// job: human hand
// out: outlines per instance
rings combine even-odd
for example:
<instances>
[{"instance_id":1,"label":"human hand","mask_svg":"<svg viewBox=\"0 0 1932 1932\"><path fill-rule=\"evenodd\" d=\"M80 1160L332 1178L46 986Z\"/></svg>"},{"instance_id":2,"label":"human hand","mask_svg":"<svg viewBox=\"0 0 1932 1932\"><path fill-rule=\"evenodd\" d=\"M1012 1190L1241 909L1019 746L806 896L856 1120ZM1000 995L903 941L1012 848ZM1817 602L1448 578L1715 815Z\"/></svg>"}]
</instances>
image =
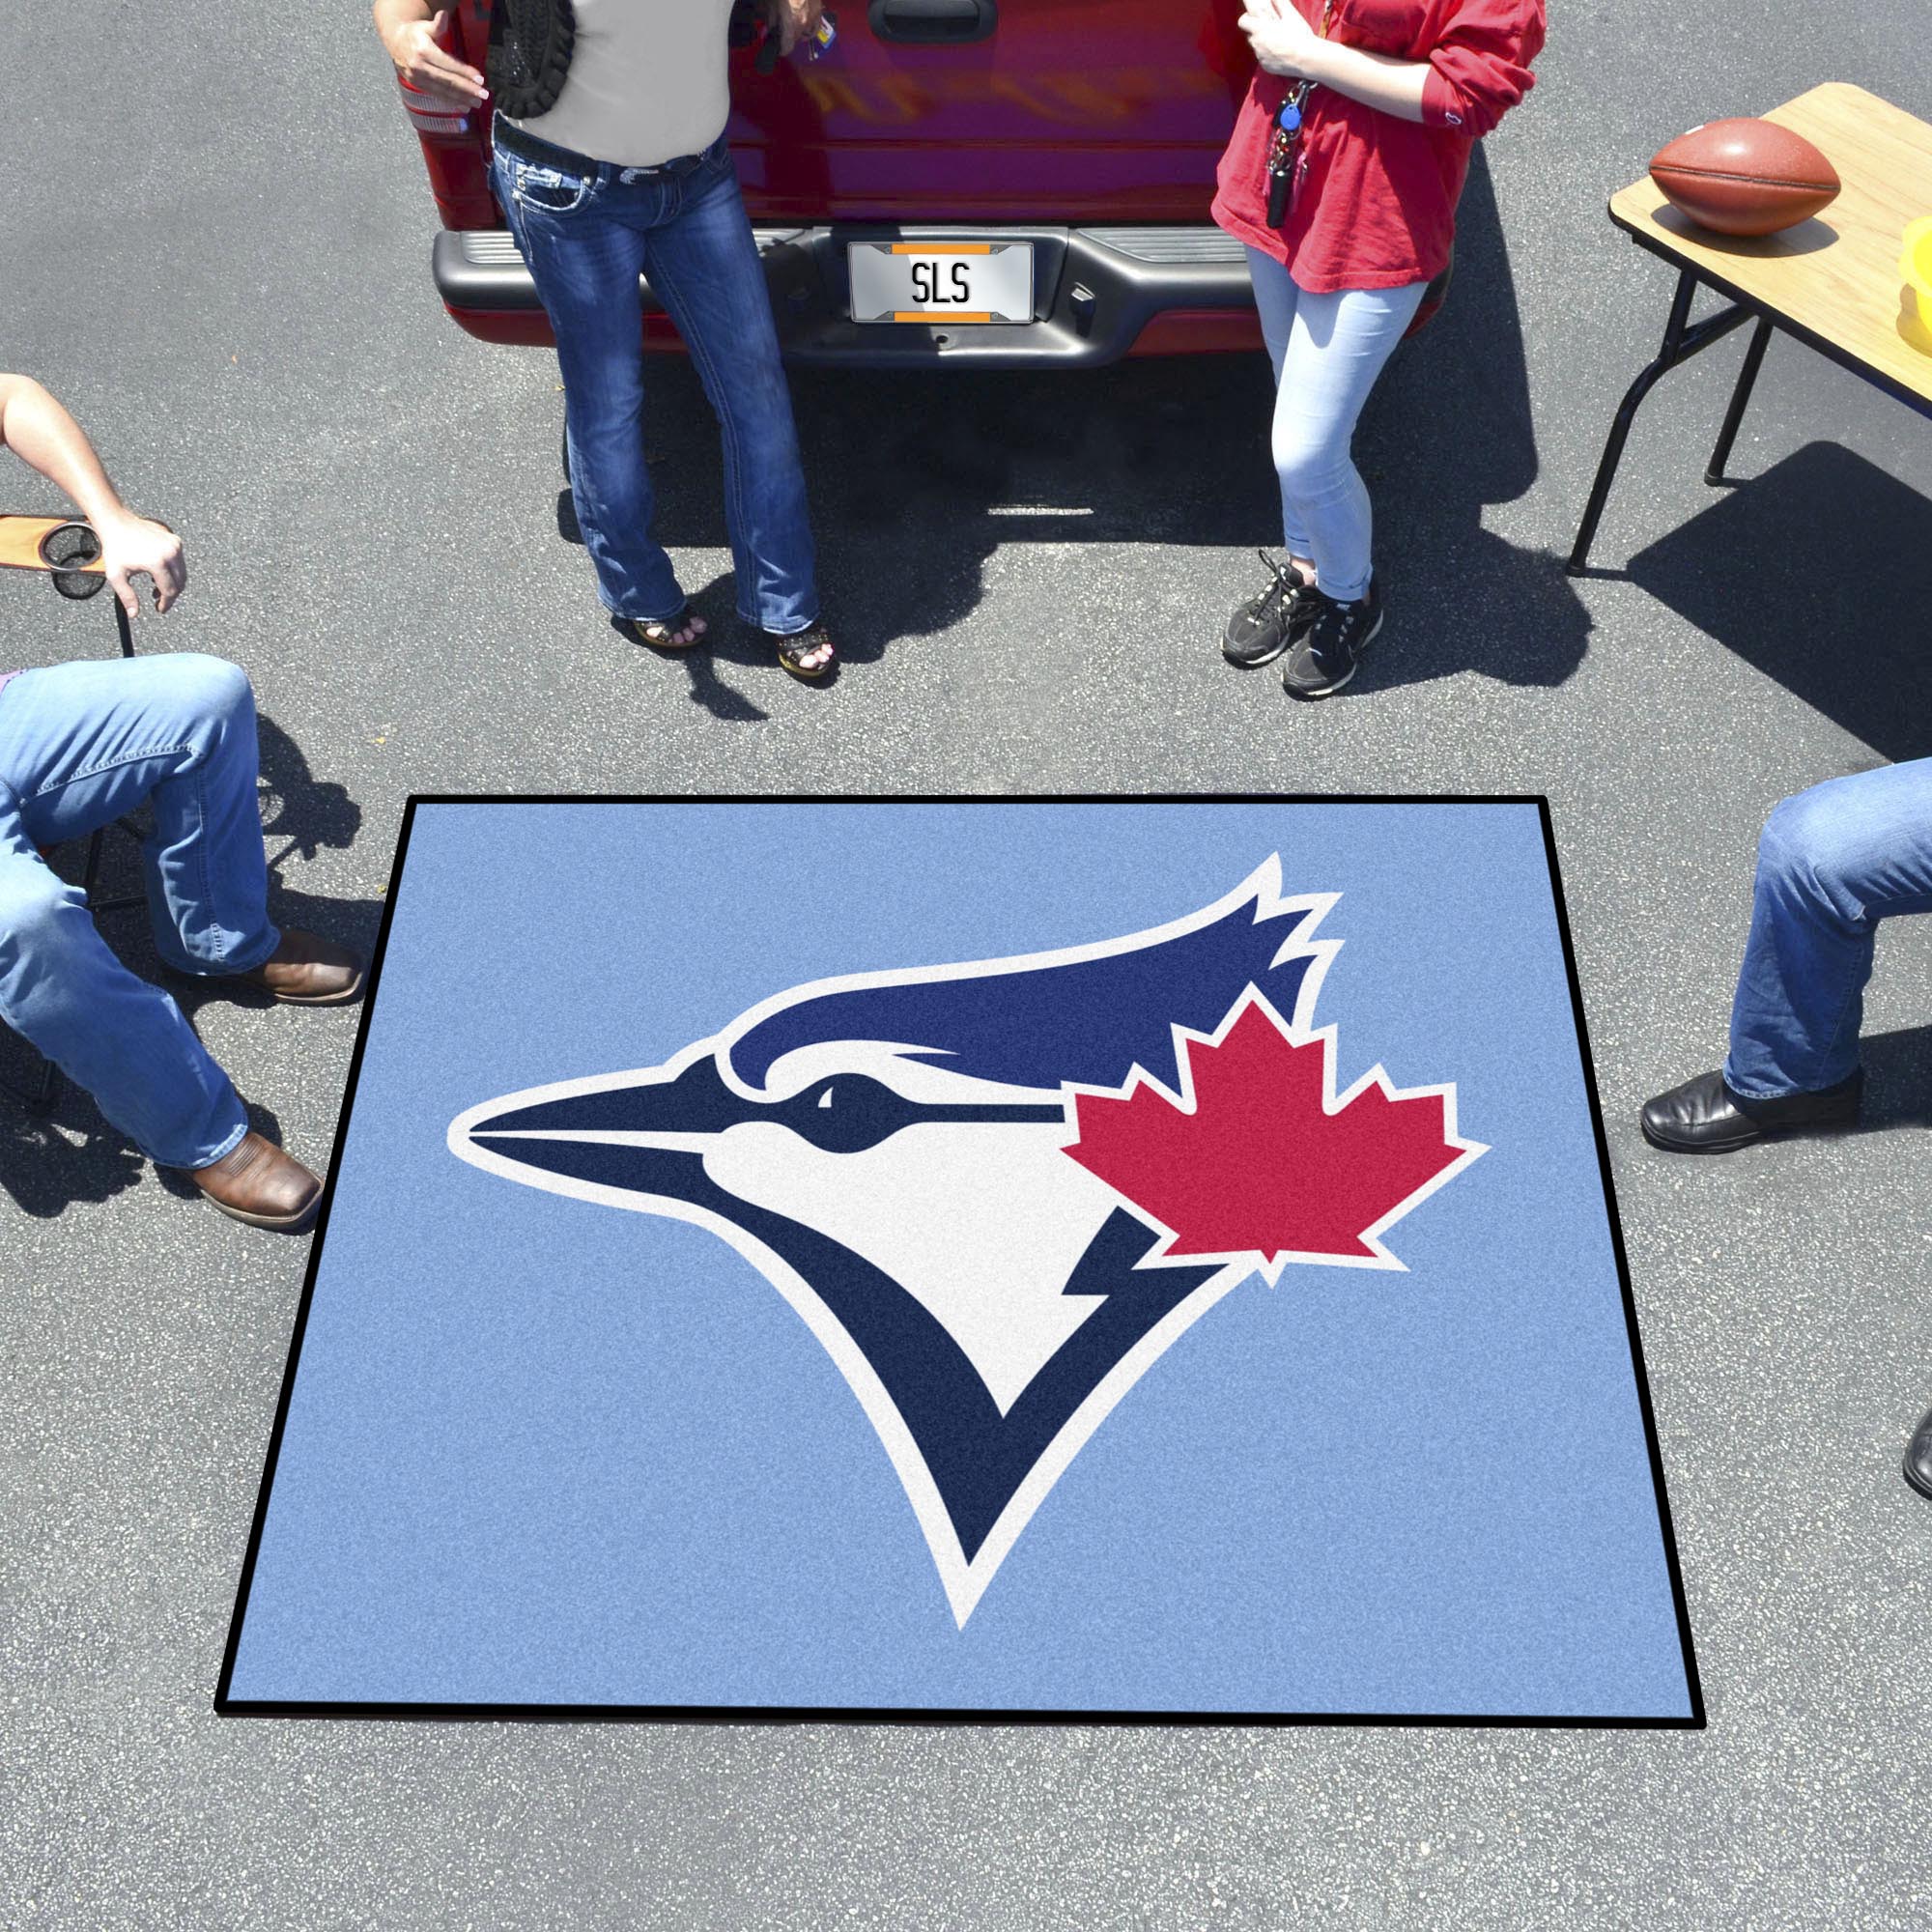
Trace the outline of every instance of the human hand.
<instances>
[{"instance_id":1,"label":"human hand","mask_svg":"<svg viewBox=\"0 0 1932 1932\"><path fill-rule=\"evenodd\" d=\"M1324 43L1290 0L1249 0L1248 10L1241 14L1237 24L1248 39L1260 67L1270 73L1290 78L1315 78Z\"/></svg>"},{"instance_id":2,"label":"human hand","mask_svg":"<svg viewBox=\"0 0 1932 1932\"><path fill-rule=\"evenodd\" d=\"M816 32L824 13L823 0L767 0L769 27L778 33L781 56L789 56L802 42L809 42Z\"/></svg>"},{"instance_id":3,"label":"human hand","mask_svg":"<svg viewBox=\"0 0 1932 1932\"><path fill-rule=\"evenodd\" d=\"M437 43L433 20L410 20L381 27L383 41L401 79L435 101L464 110L477 106L486 98L487 86L483 75Z\"/></svg>"},{"instance_id":4,"label":"human hand","mask_svg":"<svg viewBox=\"0 0 1932 1932\"><path fill-rule=\"evenodd\" d=\"M127 512L95 522L101 542L103 573L129 617L139 615L139 598L131 579L145 574L152 582L156 611L165 613L179 598L187 581L181 539L161 524Z\"/></svg>"}]
</instances>

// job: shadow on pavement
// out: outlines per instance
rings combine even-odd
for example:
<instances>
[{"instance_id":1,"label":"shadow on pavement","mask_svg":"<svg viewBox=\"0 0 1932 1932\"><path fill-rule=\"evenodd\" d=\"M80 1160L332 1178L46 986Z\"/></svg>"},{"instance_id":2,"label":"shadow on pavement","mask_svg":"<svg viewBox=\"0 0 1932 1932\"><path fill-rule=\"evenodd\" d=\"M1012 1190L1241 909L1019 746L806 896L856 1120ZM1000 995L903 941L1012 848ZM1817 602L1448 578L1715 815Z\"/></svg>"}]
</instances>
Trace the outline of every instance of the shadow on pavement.
<instances>
[{"instance_id":1,"label":"shadow on pavement","mask_svg":"<svg viewBox=\"0 0 1932 1932\"><path fill-rule=\"evenodd\" d=\"M1569 679L1587 653L1591 620L1558 554L1520 547L1482 527L1485 507L1513 501L1529 491L1539 472L1518 295L1491 178L1479 145L1459 211L1455 273L1447 300L1435 319L1400 348L1368 403L1355 441L1355 456L1375 500L1377 567L1390 604L1385 632L1355 683L1359 689L1427 681L1472 670L1509 684L1551 688Z\"/></svg>"},{"instance_id":2,"label":"shadow on pavement","mask_svg":"<svg viewBox=\"0 0 1932 1932\"><path fill-rule=\"evenodd\" d=\"M0 1096L0 1189L21 1211L37 1219L52 1219L72 1204L104 1202L158 1173L100 1121L90 1103L65 1094L54 1118L26 1111L8 1094ZM31 1080L36 1074L18 1041L8 1036L0 1038L0 1080Z\"/></svg>"},{"instance_id":3,"label":"shadow on pavement","mask_svg":"<svg viewBox=\"0 0 1932 1932\"><path fill-rule=\"evenodd\" d=\"M151 1167L99 1115L89 1095L66 1081L52 1114L32 1113L10 1092L0 1093L0 1189L29 1216L51 1219L71 1205L103 1201L149 1179L182 1199L198 1200L198 1192L185 1175ZM318 930L371 952L384 907L379 900L323 898L287 883L281 871L292 855L311 860L322 847L348 848L360 827L362 812L341 784L315 779L296 741L270 720L260 718L264 834L270 844L270 911L276 924ZM168 975L155 951L143 906L104 913L100 930L130 970L168 988L191 1022L202 1006L216 1001L267 1009L274 1003L266 993L227 989ZM96 896L102 901L141 891L138 854L132 840L110 833ZM42 1064L18 1037L0 1027L0 1080L10 1087L32 1086ZM255 1096L242 1095L251 1128L280 1142L279 1118ZM82 847L74 842L56 855L71 874ZM342 1025L354 1027L354 1008L342 1009Z\"/></svg>"},{"instance_id":4,"label":"shadow on pavement","mask_svg":"<svg viewBox=\"0 0 1932 1932\"><path fill-rule=\"evenodd\" d=\"M342 784L314 778L305 755L287 732L266 716L258 716L261 809L271 877L292 854L311 862L322 848L349 849L360 828L363 812ZM277 851L277 838L285 841Z\"/></svg>"},{"instance_id":5,"label":"shadow on pavement","mask_svg":"<svg viewBox=\"0 0 1932 1932\"><path fill-rule=\"evenodd\" d=\"M1815 442L1801 448L1756 478L1730 486L1714 505L1638 554L1628 566L1628 576L1651 595L1894 763L1932 753L1932 654L1925 648L1932 604L1932 502L1863 458L1833 442Z\"/></svg>"},{"instance_id":6,"label":"shadow on pavement","mask_svg":"<svg viewBox=\"0 0 1932 1932\"><path fill-rule=\"evenodd\" d=\"M983 594L985 561L1005 543L1250 545L1279 543L1279 518L1266 453L1268 388L1265 364L1250 355L1134 362L1090 372L792 372L826 610L846 663L875 663L895 641L941 634L971 614ZM666 357L650 365L651 446L678 448L679 460L653 464L659 539L674 550L725 547L716 427L689 367ZM714 650L725 663L767 664L771 647L734 620L729 577L710 587L686 586L713 624ZM582 541L566 491L556 506L559 536Z\"/></svg>"},{"instance_id":7,"label":"shadow on pavement","mask_svg":"<svg viewBox=\"0 0 1932 1932\"><path fill-rule=\"evenodd\" d=\"M1862 1130L1873 1131L1911 1126L1932 1127L1932 1024L1863 1037L1860 1050L1867 1078L1861 1121Z\"/></svg>"}]
</instances>

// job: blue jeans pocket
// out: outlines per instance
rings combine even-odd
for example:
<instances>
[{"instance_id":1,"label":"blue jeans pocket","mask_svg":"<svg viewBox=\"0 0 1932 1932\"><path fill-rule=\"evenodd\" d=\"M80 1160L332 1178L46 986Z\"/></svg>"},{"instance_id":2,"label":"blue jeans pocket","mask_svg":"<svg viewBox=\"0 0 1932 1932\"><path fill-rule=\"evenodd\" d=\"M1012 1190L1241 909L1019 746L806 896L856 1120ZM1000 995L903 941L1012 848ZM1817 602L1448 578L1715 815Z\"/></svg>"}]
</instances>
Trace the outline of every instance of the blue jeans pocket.
<instances>
[{"instance_id":1,"label":"blue jeans pocket","mask_svg":"<svg viewBox=\"0 0 1932 1932\"><path fill-rule=\"evenodd\" d=\"M576 212L588 197L594 184L592 178L577 176L557 169L525 162L512 158L509 164L512 191L520 209L561 215Z\"/></svg>"}]
</instances>

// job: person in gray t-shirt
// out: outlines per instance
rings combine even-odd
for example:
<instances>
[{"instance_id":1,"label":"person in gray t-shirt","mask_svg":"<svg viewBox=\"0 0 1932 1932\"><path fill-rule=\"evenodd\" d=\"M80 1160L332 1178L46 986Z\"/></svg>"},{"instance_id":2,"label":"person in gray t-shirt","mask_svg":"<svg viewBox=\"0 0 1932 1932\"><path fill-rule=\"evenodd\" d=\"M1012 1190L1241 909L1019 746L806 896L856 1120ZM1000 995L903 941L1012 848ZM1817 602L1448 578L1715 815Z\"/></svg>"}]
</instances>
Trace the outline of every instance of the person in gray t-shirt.
<instances>
[{"instance_id":1,"label":"person in gray t-shirt","mask_svg":"<svg viewBox=\"0 0 1932 1932\"><path fill-rule=\"evenodd\" d=\"M733 0L574 0L575 49L557 99L546 112L520 117L516 124L527 134L622 167L655 166L705 150L724 128L728 113L726 32Z\"/></svg>"},{"instance_id":2,"label":"person in gray t-shirt","mask_svg":"<svg viewBox=\"0 0 1932 1932\"><path fill-rule=\"evenodd\" d=\"M708 624L687 602L668 555L650 531L654 502L641 441L643 278L688 346L724 434L726 512L740 617L771 639L786 671L813 683L833 673L837 653L820 615L811 535L791 408L762 268L725 140L729 0L495 0L488 78L436 43L434 22L455 0L374 0L377 27L401 77L432 98L470 109L495 97L493 187L551 321L565 386L567 453L577 520L595 567L602 599L620 628L659 652L682 652L702 642ZM818 27L823 0L761 0L785 53Z\"/></svg>"}]
</instances>

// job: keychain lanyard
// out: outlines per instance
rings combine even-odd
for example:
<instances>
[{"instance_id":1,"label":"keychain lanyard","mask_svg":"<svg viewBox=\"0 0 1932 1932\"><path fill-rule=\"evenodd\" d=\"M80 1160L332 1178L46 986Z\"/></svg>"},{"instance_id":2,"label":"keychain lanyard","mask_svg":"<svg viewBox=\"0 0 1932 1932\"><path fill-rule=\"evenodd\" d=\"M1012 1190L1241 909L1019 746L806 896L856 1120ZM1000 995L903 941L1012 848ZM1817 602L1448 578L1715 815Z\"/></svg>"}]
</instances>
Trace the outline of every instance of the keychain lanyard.
<instances>
[{"instance_id":1,"label":"keychain lanyard","mask_svg":"<svg viewBox=\"0 0 1932 1932\"><path fill-rule=\"evenodd\" d=\"M1266 162L1267 208L1266 226L1277 229L1286 218L1294 179L1295 154L1304 121L1306 104L1316 83L1302 77L1292 84L1275 118ZM1318 34L1326 39L1334 9L1334 0L1324 0Z\"/></svg>"}]
</instances>

